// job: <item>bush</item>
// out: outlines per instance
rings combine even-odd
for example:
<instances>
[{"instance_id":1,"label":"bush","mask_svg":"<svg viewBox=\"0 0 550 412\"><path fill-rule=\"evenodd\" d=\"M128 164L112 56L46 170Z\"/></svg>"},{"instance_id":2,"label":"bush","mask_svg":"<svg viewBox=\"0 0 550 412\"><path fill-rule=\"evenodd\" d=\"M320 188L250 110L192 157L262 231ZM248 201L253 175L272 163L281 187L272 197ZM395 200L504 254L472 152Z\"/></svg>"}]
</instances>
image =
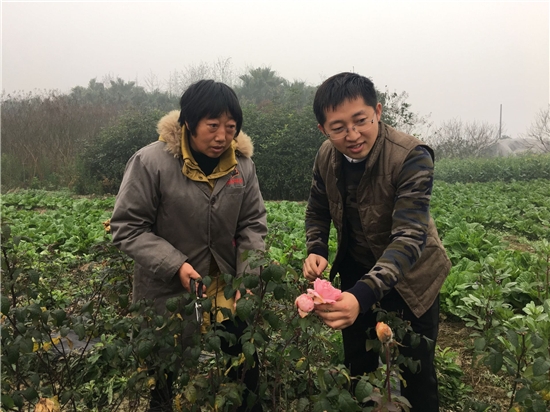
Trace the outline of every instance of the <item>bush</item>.
<instances>
[{"instance_id":1,"label":"bush","mask_svg":"<svg viewBox=\"0 0 550 412\"><path fill-rule=\"evenodd\" d=\"M19 251L19 244L32 241L13 234L9 226L3 225L1 229L3 278L1 294L2 334L2 405L5 410L29 410L38 402L58 402L63 410L141 410L149 395L149 390L163 378L152 371L161 370L174 373L176 410L204 410L233 411L243 400L243 385L240 373L246 370L258 355L262 372L259 384L261 400L272 411L302 410L360 410L358 402L372 394L375 386L383 384L381 370L359 379L356 386L345 367L329 365L338 355L340 342L330 339L320 320L314 316L300 318L293 301L309 285L293 268L268 263L262 254L248 255L252 265L266 265L260 276L245 274L241 279L224 274L227 295L232 294L242 285L252 290L252 296L241 287L242 298L237 302L236 316L249 324L241 338L242 352L230 358L221 350L220 337L235 340L220 324L214 323L205 334L193 336L198 340L194 346L183 340L183 331L194 313L195 303L188 294L167 301L167 316L158 316L152 312L151 304L129 303L131 284L131 262L113 247L108 236L90 249L91 263L73 269L70 276L59 276L63 269L52 254L40 268L34 269L31 260ZM231 368L239 369L239 378L231 380L227 375ZM202 307L207 311L211 301L203 298ZM203 277L206 285L211 279Z\"/></svg>"},{"instance_id":2,"label":"bush","mask_svg":"<svg viewBox=\"0 0 550 412\"><path fill-rule=\"evenodd\" d=\"M107 194L105 193L116 194L121 183L126 163L136 151L158 139L156 128L158 122L164 113L155 109L142 109L127 112L117 119L111 126L106 128L101 132L98 140L86 143L78 162L79 168L78 179L74 190L80 194Z\"/></svg>"},{"instance_id":3,"label":"bush","mask_svg":"<svg viewBox=\"0 0 550 412\"><path fill-rule=\"evenodd\" d=\"M543 155L527 155L515 157L497 158L443 159L435 162L435 179L444 181L450 183L459 183L502 181L507 182L532 180L541 178L546 179L550 179L550 155L545 154Z\"/></svg>"},{"instance_id":4,"label":"bush","mask_svg":"<svg viewBox=\"0 0 550 412\"><path fill-rule=\"evenodd\" d=\"M265 106L245 106L244 111L245 124L242 129L253 138L255 149L254 159L257 169L258 178L263 197L267 200L307 200L311 184L313 163L317 151L325 139L318 129L311 107L296 111L290 107L269 104Z\"/></svg>"}]
</instances>

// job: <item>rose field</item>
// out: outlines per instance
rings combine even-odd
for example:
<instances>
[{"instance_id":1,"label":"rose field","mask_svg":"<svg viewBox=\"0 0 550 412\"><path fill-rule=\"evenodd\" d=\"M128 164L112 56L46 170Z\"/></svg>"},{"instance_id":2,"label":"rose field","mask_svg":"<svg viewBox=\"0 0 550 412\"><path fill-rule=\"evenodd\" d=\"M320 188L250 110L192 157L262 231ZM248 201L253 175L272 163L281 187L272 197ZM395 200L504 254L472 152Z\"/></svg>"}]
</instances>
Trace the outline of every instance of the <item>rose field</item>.
<instances>
[{"instance_id":1,"label":"rose field","mask_svg":"<svg viewBox=\"0 0 550 412\"><path fill-rule=\"evenodd\" d=\"M386 375L395 391L402 365L414 366L414 361L399 355L399 344L392 347L388 362L383 355L377 372L353 379L342 364L341 334L323 325L313 313L301 318L293 302L311 287L301 274L302 261L306 256L304 222L305 202L267 201L269 231L266 254L254 250L248 257L252 266L264 266L259 277L246 274L241 278L226 276L227 296L239 288L252 290L237 305L236 315L250 324L242 338L242 354L231 358L220 350L220 338L229 335L217 324L213 324L192 347L181 345L182 331L195 307L189 296L168 300L165 318L151 313L142 302L131 304L132 262L111 245L107 224L115 197L81 197L62 191L18 190L2 194L2 274L1 297L2 409L8 411L145 411L149 389L163 378L151 372L159 369L175 373L176 390L175 411L233 411L242 401L243 379L228 379L229 370L247 371L257 353L261 371L259 395L266 411L378 411L407 410L406 400L389 400ZM550 179L538 179L519 182L453 183L435 181L431 211L453 267L441 291L441 329L435 352L443 411L550 411ZM379 319L390 325L399 343L409 333L411 345L420 341L394 313L379 312ZM364 350L385 351L380 342L373 339ZM334 258L336 245L333 233L330 243L330 262ZM202 308L209 309L209 301L202 300Z\"/></svg>"}]
</instances>

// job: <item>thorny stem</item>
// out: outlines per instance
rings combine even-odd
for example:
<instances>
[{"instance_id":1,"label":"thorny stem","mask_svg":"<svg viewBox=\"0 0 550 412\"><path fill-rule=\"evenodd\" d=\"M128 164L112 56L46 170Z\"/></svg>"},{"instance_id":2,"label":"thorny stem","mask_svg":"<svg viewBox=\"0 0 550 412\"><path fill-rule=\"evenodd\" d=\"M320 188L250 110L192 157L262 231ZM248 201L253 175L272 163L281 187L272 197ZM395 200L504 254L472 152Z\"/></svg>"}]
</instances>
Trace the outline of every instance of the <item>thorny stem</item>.
<instances>
[{"instance_id":1,"label":"thorny stem","mask_svg":"<svg viewBox=\"0 0 550 412\"><path fill-rule=\"evenodd\" d=\"M390 366L390 361L391 363L390 356L390 349L388 344L384 344L385 348L386 358L386 384L387 388L388 400L389 404L391 404L391 392L390 373L391 373Z\"/></svg>"},{"instance_id":2,"label":"thorny stem","mask_svg":"<svg viewBox=\"0 0 550 412\"><path fill-rule=\"evenodd\" d=\"M521 333L522 343L521 352L517 360L516 371L516 375L514 381L512 392L512 395L510 401L509 409L511 409L513 405L514 402L517 389L518 382L520 377L521 377L521 363L526 351L525 338L525 333Z\"/></svg>"},{"instance_id":3,"label":"thorny stem","mask_svg":"<svg viewBox=\"0 0 550 412\"><path fill-rule=\"evenodd\" d=\"M309 397L311 400L313 393L313 389L312 384L313 380L312 371L309 361L307 365L308 369L308 389ZM310 341L309 336L306 340L306 351L307 359L309 359L310 351ZM312 405L309 405L309 409L311 412L311 409Z\"/></svg>"}]
</instances>

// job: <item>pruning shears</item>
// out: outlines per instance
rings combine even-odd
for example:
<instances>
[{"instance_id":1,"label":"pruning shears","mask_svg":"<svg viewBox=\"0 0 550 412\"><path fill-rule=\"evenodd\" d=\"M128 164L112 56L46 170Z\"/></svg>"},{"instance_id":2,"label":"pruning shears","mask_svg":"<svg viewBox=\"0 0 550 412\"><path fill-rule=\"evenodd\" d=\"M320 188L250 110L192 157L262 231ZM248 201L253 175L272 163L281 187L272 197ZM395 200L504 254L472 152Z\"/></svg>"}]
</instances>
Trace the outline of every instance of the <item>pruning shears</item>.
<instances>
[{"instance_id":1,"label":"pruning shears","mask_svg":"<svg viewBox=\"0 0 550 412\"><path fill-rule=\"evenodd\" d=\"M195 308L195 312L196 320L199 325L202 325L203 321L202 305L198 299L201 299L203 296L203 284L202 279L199 278L198 282L194 279L190 279L190 287L191 293L195 294L197 299L194 304Z\"/></svg>"}]
</instances>

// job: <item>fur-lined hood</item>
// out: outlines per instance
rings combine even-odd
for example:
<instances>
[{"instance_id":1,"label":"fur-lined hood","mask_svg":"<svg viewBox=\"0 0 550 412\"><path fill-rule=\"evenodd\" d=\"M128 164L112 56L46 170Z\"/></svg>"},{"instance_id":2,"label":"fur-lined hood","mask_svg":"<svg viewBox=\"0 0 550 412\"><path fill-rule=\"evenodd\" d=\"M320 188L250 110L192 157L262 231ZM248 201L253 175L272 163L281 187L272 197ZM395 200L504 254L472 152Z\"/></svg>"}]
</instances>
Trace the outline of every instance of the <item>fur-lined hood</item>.
<instances>
[{"instance_id":1,"label":"fur-lined hood","mask_svg":"<svg viewBox=\"0 0 550 412\"><path fill-rule=\"evenodd\" d=\"M157 126L157 131L162 140L166 142L166 150L176 157L180 157L182 155L181 148L181 127L178 121L180 113L177 109L170 112L162 118L160 120ZM237 155L241 155L249 158L252 157L254 149L250 137L241 130L241 131L235 139Z\"/></svg>"}]
</instances>

